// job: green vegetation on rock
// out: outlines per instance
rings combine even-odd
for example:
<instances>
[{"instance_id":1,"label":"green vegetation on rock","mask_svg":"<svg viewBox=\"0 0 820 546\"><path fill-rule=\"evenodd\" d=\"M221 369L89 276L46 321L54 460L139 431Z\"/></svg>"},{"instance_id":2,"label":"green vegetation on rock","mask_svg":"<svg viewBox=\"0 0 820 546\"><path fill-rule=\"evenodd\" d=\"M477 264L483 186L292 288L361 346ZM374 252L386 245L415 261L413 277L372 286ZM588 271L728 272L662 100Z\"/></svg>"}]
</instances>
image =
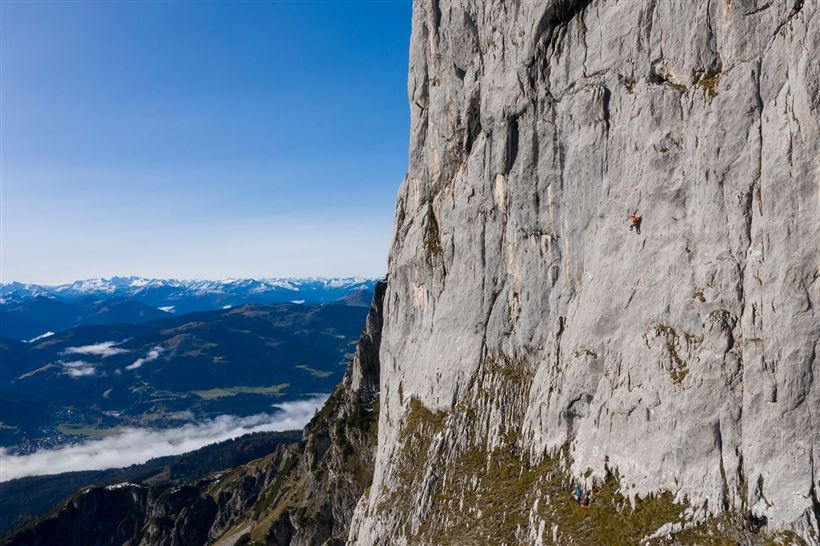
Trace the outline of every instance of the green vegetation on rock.
<instances>
[{"instance_id":1,"label":"green vegetation on rock","mask_svg":"<svg viewBox=\"0 0 820 546\"><path fill-rule=\"evenodd\" d=\"M697 83L703 90L706 97L710 100L718 95L717 88L720 77L720 72L706 72Z\"/></svg>"},{"instance_id":2,"label":"green vegetation on rock","mask_svg":"<svg viewBox=\"0 0 820 546\"><path fill-rule=\"evenodd\" d=\"M425 226L424 244L427 251L427 256L428 262L432 261L433 257L440 255L442 251L440 236L440 232L438 222L431 205L429 206L426 225Z\"/></svg>"},{"instance_id":3,"label":"green vegetation on rock","mask_svg":"<svg viewBox=\"0 0 820 546\"><path fill-rule=\"evenodd\" d=\"M746 525L743 514L731 511L698 523L687 516L688 504L677 502L670 491L642 498L624 496L616 470L605 468L604 479L593 482L589 506L581 506L572 496L577 483L570 472L571 450L568 445L536 461L521 447L522 426L532 375L530 367L503 354L486 359L464 397L449 412L433 411L412 397L402 421L390 475L393 488L384 491L377 512L397 514L400 533L409 544L459 545L464 544L518 544L527 541L531 527L543 522L543 544L593 544L601 546L654 545L748 545L781 544L802 544L789 534L768 534L764 528L753 534ZM426 515L420 522L407 516L422 509ZM676 525L674 532L658 532L668 524ZM669 327L658 334L678 338ZM450 446L440 444L437 439L450 438ZM487 417L495 410L500 418ZM692 338L684 343L698 343Z\"/></svg>"}]
</instances>

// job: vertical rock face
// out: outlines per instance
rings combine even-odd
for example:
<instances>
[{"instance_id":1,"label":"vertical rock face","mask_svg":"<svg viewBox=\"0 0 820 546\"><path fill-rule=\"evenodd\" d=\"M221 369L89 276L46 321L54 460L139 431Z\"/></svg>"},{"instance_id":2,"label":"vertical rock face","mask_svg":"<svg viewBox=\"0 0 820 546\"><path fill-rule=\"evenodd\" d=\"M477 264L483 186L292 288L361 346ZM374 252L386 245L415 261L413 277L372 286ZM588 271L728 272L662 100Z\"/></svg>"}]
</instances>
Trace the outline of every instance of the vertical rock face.
<instances>
[{"instance_id":1,"label":"vertical rock face","mask_svg":"<svg viewBox=\"0 0 820 546\"><path fill-rule=\"evenodd\" d=\"M504 494L486 478L505 465L518 475L552 459L588 486L617 474L620 492L630 500L667 491L695 523L727 511L747 514L773 531L792 530L810 544L818 544L820 460L820 248L820 7L816 0L591 1L567 0L492 2L420 0L414 3L409 90L412 117L409 171L398 196L381 346L381 409L373 486L359 503L349 540L359 544L421 542L435 533L486 539L500 528L470 536L493 511L472 501ZM520 492L523 514L511 527L501 542L560 540L567 532L544 515L537 472ZM642 215L640 234L629 230L629 213Z\"/></svg>"}]
</instances>

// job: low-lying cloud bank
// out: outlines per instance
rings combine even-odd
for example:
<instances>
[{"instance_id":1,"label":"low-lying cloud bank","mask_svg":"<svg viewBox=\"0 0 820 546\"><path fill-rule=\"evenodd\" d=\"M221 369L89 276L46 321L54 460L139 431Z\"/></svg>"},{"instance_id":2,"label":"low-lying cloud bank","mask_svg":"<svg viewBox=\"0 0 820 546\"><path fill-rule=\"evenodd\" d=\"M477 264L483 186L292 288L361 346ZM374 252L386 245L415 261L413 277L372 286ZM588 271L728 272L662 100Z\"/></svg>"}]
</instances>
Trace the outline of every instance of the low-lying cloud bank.
<instances>
[{"instance_id":1,"label":"low-lying cloud bank","mask_svg":"<svg viewBox=\"0 0 820 546\"><path fill-rule=\"evenodd\" d=\"M66 374L75 378L83 377L95 375L96 369L93 364L83 361L76 361L66 362L60 361L60 362L64 369Z\"/></svg>"},{"instance_id":2,"label":"low-lying cloud bank","mask_svg":"<svg viewBox=\"0 0 820 546\"><path fill-rule=\"evenodd\" d=\"M157 346L148 352L145 358L139 358L130 365L126 366L126 370L133 370L141 367L144 363L155 361L163 350L163 347Z\"/></svg>"},{"instance_id":3,"label":"low-lying cloud bank","mask_svg":"<svg viewBox=\"0 0 820 546\"><path fill-rule=\"evenodd\" d=\"M128 340L123 340L121 341L107 341L94 344L75 347L67 347L62 354L66 355L70 355L74 354L99 356L105 358L115 355L129 352L129 350L117 346Z\"/></svg>"},{"instance_id":4,"label":"low-lying cloud bank","mask_svg":"<svg viewBox=\"0 0 820 546\"><path fill-rule=\"evenodd\" d=\"M90 441L56 449L44 449L28 455L13 455L4 449L0 449L0 482L27 476L53 474L71 471L94 470L127 466L142 463L155 457L184 453L211 444L253 432L302 429L328 397L324 396L299 401L287 402L273 405L278 411L273 414L262 414L246 417L223 415L211 420L168 429L125 429L122 433L99 440Z\"/></svg>"}]
</instances>

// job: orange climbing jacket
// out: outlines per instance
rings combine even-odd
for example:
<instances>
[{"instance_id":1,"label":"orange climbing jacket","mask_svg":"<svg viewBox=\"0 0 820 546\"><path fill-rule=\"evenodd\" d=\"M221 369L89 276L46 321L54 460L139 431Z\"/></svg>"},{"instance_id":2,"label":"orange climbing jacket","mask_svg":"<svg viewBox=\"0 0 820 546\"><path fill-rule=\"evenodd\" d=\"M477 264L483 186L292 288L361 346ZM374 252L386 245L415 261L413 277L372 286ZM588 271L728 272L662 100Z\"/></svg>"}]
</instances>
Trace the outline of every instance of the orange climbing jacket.
<instances>
[{"instance_id":1,"label":"orange climbing jacket","mask_svg":"<svg viewBox=\"0 0 820 546\"><path fill-rule=\"evenodd\" d=\"M642 217L636 213L631 214L630 217L631 225L630 223L629 230L631 231L634 229L639 236L641 232L641 225Z\"/></svg>"}]
</instances>

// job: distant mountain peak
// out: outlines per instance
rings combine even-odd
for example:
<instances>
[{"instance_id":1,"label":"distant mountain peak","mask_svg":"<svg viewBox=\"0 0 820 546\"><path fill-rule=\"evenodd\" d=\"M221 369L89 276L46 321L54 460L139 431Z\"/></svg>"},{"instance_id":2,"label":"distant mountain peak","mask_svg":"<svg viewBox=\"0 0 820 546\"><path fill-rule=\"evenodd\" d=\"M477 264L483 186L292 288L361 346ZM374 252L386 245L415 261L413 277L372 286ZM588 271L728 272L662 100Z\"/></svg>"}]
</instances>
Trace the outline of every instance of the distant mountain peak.
<instances>
[{"instance_id":1,"label":"distant mountain peak","mask_svg":"<svg viewBox=\"0 0 820 546\"><path fill-rule=\"evenodd\" d=\"M206 279L185 280L148 278L137 276L115 276L110 278L90 278L52 286L13 282L0 285L0 337L8 337L22 341L30 339L48 331L58 332L74 326L100 324L136 323L163 317L169 314L180 315L191 312L224 309L249 304L263 304L284 303L296 301L308 304L322 304L336 302L350 305L367 306L377 279L362 277L319 277L303 278L289 277Z\"/></svg>"},{"instance_id":2,"label":"distant mountain peak","mask_svg":"<svg viewBox=\"0 0 820 546\"><path fill-rule=\"evenodd\" d=\"M105 277L82 279L67 283L52 285L16 282L0 283L0 294L11 294L25 292L45 295L72 292L99 293L112 293L129 289L136 290L147 287L180 287L215 290L229 286L248 286L296 290L305 285L320 285L327 288L344 288L356 285L372 285L381 277L271 277L249 278L199 279L166 279L135 276L114 276L109 278Z\"/></svg>"}]
</instances>

